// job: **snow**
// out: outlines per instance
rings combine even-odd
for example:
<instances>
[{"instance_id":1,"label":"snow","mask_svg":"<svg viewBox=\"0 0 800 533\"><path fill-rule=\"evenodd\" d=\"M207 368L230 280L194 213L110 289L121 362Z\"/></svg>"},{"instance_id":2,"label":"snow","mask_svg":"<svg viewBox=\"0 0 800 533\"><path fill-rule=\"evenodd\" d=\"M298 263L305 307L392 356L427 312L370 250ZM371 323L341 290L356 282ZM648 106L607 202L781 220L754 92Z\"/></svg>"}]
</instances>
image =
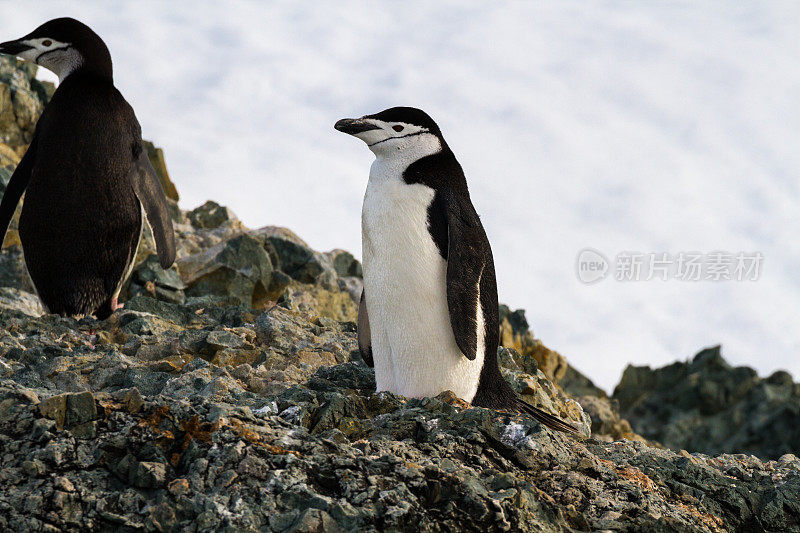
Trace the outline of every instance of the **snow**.
<instances>
[{"instance_id":1,"label":"snow","mask_svg":"<svg viewBox=\"0 0 800 533\"><path fill-rule=\"evenodd\" d=\"M165 148L169 168L187 209L212 198L231 207L249 226L288 225L316 248L360 250L360 211L371 155L359 142L332 130L336 119L374 112L393 105L413 105L427 110L438 122L467 173L475 203L493 244L502 301L525 309L536 335L603 387L612 388L626 363L660 365L690 356L704 346L721 343L730 362L755 366L763 375L781 367L800 377L800 241L793 236L800 220L800 39L800 4L789 2L587 2L557 0L532 3L422 2L249 3L245 2L58 2L0 3L3 40L19 37L50 17L72 15L91 25L112 50L117 85L135 108L146 136ZM588 286L575 279L575 255L588 246L613 258L618 252L760 251L764 256L763 276L755 282L603 281Z\"/></svg>"}]
</instances>

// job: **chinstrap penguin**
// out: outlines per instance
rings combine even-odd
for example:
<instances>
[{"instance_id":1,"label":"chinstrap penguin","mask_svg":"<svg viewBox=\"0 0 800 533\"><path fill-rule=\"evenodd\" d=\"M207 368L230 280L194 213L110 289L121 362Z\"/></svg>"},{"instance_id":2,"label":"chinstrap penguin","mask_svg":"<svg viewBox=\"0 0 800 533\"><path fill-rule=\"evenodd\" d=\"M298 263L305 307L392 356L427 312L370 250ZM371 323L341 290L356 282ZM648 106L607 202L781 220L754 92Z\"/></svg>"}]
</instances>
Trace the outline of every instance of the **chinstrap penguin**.
<instances>
[{"instance_id":1,"label":"chinstrap penguin","mask_svg":"<svg viewBox=\"0 0 800 533\"><path fill-rule=\"evenodd\" d=\"M161 266L168 268L175 259L174 233L164 192L142 144L141 129L133 110L113 84L111 55L101 38L87 26L71 18L50 20L22 38L0 44L0 52L30 61L53 71L61 82L38 121L32 142L12 176L0 205L0 240L5 233L21 196L26 193L18 227L26 265L40 299L49 312L65 315L93 314L102 320L116 310L118 294L131 270L142 231L144 213L152 229Z\"/></svg>"},{"instance_id":2,"label":"chinstrap penguin","mask_svg":"<svg viewBox=\"0 0 800 533\"><path fill-rule=\"evenodd\" d=\"M393 392L408 397L429 397L449 389L472 405L525 412L553 429L576 432L573 426L521 400L501 374L496 356L499 342L499 313L493 257L487 236L472 204L463 170L442 135L440 128L424 111L408 107L397 107L357 119L341 119L334 128L363 140L377 157L371 167L362 210L362 235L364 283L358 314L358 343L363 360L375 369L377 390Z\"/></svg>"}]
</instances>

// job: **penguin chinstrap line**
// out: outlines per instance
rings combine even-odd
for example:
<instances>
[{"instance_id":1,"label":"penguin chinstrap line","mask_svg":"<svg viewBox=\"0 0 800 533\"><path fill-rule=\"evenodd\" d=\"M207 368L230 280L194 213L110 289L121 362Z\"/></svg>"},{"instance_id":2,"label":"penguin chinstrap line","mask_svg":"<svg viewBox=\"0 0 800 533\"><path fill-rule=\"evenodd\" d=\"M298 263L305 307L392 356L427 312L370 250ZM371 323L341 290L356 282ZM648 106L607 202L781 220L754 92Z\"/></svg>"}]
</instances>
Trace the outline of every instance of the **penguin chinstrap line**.
<instances>
[{"instance_id":1,"label":"penguin chinstrap line","mask_svg":"<svg viewBox=\"0 0 800 533\"><path fill-rule=\"evenodd\" d=\"M19 223L19 233L27 269L43 305L49 312L64 315L94 315L103 320L118 307L118 295L131 270L142 231L144 214L152 228L160 263L166 269L174 262L176 252L172 223L163 189L142 145L141 129L133 110L114 85L111 56L102 39L87 26L74 19L61 18L49 21L22 38L0 44L0 52L33 62L52 71L59 77L60 83L37 123L32 142L12 176L0 204L0 237L4 236L21 196L26 193Z\"/></svg>"},{"instance_id":2,"label":"penguin chinstrap line","mask_svg":"<svg viewBox=\"0 0 800 533\"><path fill-rule=\"evenodd\" d=\"M362 210L362 250L364 285L358 312L358 338L360 353L367 364L375 369L377 391L388 391L408 397L430 397L449 389L462 399L477 406L526 412L547 426L562 431L577 431L570 424L521 400L501 374L496 357L499 340L499 314L495 273L491 247L469 195L465 174L435 122L422 110L406 107L397 107L357 119L341 119L334 128L364 141L376 157L371 167Z\"/></svg>"}]
</instances>

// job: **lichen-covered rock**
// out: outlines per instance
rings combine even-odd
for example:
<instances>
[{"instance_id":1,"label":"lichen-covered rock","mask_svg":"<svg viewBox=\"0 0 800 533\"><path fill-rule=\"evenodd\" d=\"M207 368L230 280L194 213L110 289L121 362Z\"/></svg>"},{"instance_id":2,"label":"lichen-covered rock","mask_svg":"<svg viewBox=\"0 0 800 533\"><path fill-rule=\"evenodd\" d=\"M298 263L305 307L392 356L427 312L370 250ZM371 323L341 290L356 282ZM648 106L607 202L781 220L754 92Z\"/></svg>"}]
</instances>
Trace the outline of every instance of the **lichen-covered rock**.
<instances>
[{"instance_id":1,"label":"lichen-covered rock","mask_svg":"<svg viewBox=\"0 0 800 533\"><path fill-rule=\"evenodd\" d=\"M562 377L558 382L559 386L567 393L574 397L593 396L600 398L608 398L606 392L598 387L587 377L568 364L566 371Z\"/></svg>"},{"instance_id":2,"label":"lichen-covered rock","mask_svg":"<svg viewBox=\"0 0 800 533\"><path fill-rule=\"evenodd\" d=\"M352 276L338 277L338 286L340 291L347 292L350 296L354 303L358 306L360 301L363 290L363 278Z\"/></svg>"},{"instance_id":3,"label":"lichen-covered rock","mask_svg":"<svg viewBox=\"0 0 800 533\"><path fill-rule=\"evenodd\" d=\"M170 178L166 166L166 162L163 149L156 147L151 141L142 141L149 159L158 177L167 198L175 202L179 201L179 195L176 187Z\"/></svg>"},{"instance_id":4,"label":"lichen-covered rock","mask_svg":"<svg viewBox=\"0 0 800 533\"><path fill-rule=\"evenodd\" d=\"M566 395L563 391L550 381L547 377L538 367L537 361L529 356L523 356L513 349L507 348L502 348L497 352L503 376L511 383L513 389L525 400L563 418L577 428L583 434L588 436L591 432L591 422L578 402Z\"/></svg>"},{"instance_id":5,"label":"lichen-covered rock","mask_svg":"<svg viewBox=\"0 0 800 533\"><path fill-rule=\"evenodd\" d=\"M307 380L276 393L249 393L232 374L205 362L170 371L160 394L146 394L106 382L106 391L52 396L42 387L29 388L11 379L0 383L0 442L4 447L4 467L0 472L0 527L16 531L107 529L281 531L421 530L428 531L552 531L589 530L794 531L800 514L800 460L790 454L770 463L746 456L711 457L655 449L639 443L578 439L546 430L533 419L477 408L465 408L446 393L436 398L410 399L373 391L373 372L355 361L321 368ZM116 360L129 374L137 362ZM113 368L95 355L94 369ZM92 437L80 432L87 423L95 430Z\"/></svg>"},{"instance_id":6,"label":"lichen-covered rock","mask_svg":"<svg viewBox=\"0 0 800 533\"><path fill-rule=\"evenodd\" d=\"M766 378L760 378L753 369L746 367L732 367L722 358L720 346L700 351L690 362L677 362L660 369L645 367L628 366L614 392L614 399L618 401L622 415L629 420L637 433L675 449L683 449L713 454L731 452L755 454L760 457L776 459L786 453L794 453L800 450L800 384L794 382L788 373L779 371Z\"/></svg>"},{"instance_id":7,"label":"lichen-covered rock","mask_svg":"<svg viewBox=\"0 0 800 533\"><path fill-rule=\"evenodd\" d=\"M539 340L535 339L525 316L525 311L520 309L512 312L506 305L500 305L500 344L505 347L512 348L524 356L532 356L537 362L539 367L549 379L558 382L566 373L568 366L565 358L557 352L549 349Z\"/></svg>"},{"instance_id":8,"label":"lichen-covered rock","mask_svg":"<svg viewBox=\"0 0 800 533\"><path fill-rule=\"evenodd\" d=\"M40 529L45 522L63 529L108 529L124 524L181 529L190 524L206 524L208 530L323 525L327 530L400 527L419 522L435 529L481 523L491 528L500 512L510 527L555 523L547 511L543 517L494 494L526 481L524 471L508 474L511 464L528 464L546 432L534 420L478 409L464 409L464 403L449 393L435 399L411 400L385 393L375 394L374 372L359 361L354 324L279 305L257 315L250 307L206 296L190 298L182 305L137 295L105 322L46 315L38 318L0 309L0 361L0 442L17 442L0 477L0 526L22 531ZM509 374L535 388L529 399L555 412L569 413L577 404L517 365ZM43 479L50 480L44 490L85 495L64 507L62 499L45 501L34 511L20 495ZM164 490L162 499L151 500L152 490ZM513 459L517 444L529 451ZM463 461L465 452L481 462ZM420 491L428 482L439 488ZM325 290L308 284L307 290Z\"/></svg>"},{"instance_id":9,"label":"lichen-covered rock","mask_svg":"<svg viewBox=\"0 0 800 533\"><path fill-rule=\"evenodd\" d=\"M273 267L269 257L261 241L249 235L244 234L219 244L203 252L191 256L180 258L177 262L179 272L187 287L186 294L190 296L215 295L220 296L230 296L237 299L243 304L257 309L265 307L269 301L274 301L281 295L268 293L268 289L272 287L271 278Z\"/></svg>"},{"instance_id":10,"label":"lichen-covered rock","mask_svg":"<svg viewBox=\"0 0 800 533\"><path fill-rule=\"evenodd\" d=\"M19 155L8 145L0 143L0 196L4 193L13 172L20 160Z\"/></svg>"},{"instance_id":11,"label":"lichen-covered rock","mask_svg":"<svg viewBox=\"0 0 800 533\"><path fill-rule=\"evenodd\" d=\"M0 286L0 309L12 310L19 311L30 316L38 316L45 312L37 295L11 287L4 286Z\"/></svg>"},{"instance_id":12,"label":"lichen-covered rock","mask_svg":"<svg viewBox=\"0 0 800 533\"><path fill-rule=\"evenodd\" d=\"M135 267L131 274L125 299L138 295L146 294L160 300L176 303L184 303L185 299L184 289L186 289L186 285L180 277L175 266L169 269L162 268L157 255L149 254L146 259Z\"/></svg>"},{"instance_id":13,"label":"lichen-covered rock","mask_svg":"<svg viewBox=\"0 0 800 533\"><path fill-rule=\"evenodd\" d=\"M340 249L336 249L324 254L328 259L332 265L336 273L340 277L350 277L363 278L363 271L361 263L349 252Z\"/></svg>"},{"instance_id":14,"label":"lichen-covered rock","mask_svg":"<svg viewBox=\"0 0 800 533\"><path fill-rule=\"evenodd\" d=\"M363 287L363 271L361 263L350 253L341 249L336 249L324 254L328 259L333 267L338 277L337 283L340 291L344 291L349 294L356 306L359 304Z\"/></svg>"},{"instance_id":15,"label":"lichen-covered rock","mask_svg":"<svg viewBox=\"0 0 800 533\"><path fill-rule=\"evenodd\" d=\"M21 244L14 244L0 250L0 287L6 287L13 288L30 293L36 292L26 268L23 254ZM7 235L6 243L9 237Z\"/></svg>"},{"instance_id":16,"label":"lichen-covered rock","mask_svg":"<svg viewBox=\"0 0 800 533\"><path fill-rule=\"evenodd\" d=\"M31 142L37 120L53 91L52 84L40 81L35 78L37 67L29 63L19 61L3 55L0 59L0 143L11 146L21 157L27 145Z\"/></svg>"},{"instance_id":17,"label":"lichen-covered rock","mask_svg":"<svg viewBox=\"0 0 800 533\"><path fill-rule=\"evenodd\" d=\"M338 321L344 321L357 322L357 305L348 292L340 290L330 290L317 286L312 286L301 284L295 282L289 285L283 297L284 304L300 312L311 315L328 317Z\"/></svg>"},{"instance_id":18,"label":"lichen-covered rock","mask_svg":"<svg viewBox=\"0 0 800 533\"><path fill-rule=\"evenodd\" d=\"M9 146L4 144L0 143L0 199L4 195L7 186L20 159L19 155ZM20 243L18 233L18 225L22 202L19 202L13 215L9 225L8 231L3 242L0 242L0 249Z\"/></svg>"},{"instance_id":19,"label":"lichen-covered rock","mask_svg":"<svg viewBox=\"0 0 800 533\"><path fill-rule=\"evenodd\" d=\"M204 204L196 208L188 213L188 217L191 223L195 228L202 229L210 229L217 228L226 222L237 219L234 213L228 208L220 205L215 202L209 200Z\"/></svg>"},{"instance_id":20,"label":"lichen-covered rock","mask_svg":"<svg viewBox=\"0 0 800 533\"><path fill-rule=\"evenodd\" d=\"M606 397L589 395L580 397L576 400L591 420L591 434L597 438L608 442L621 440L646 441L643 437L635 433L631 427L629 422L621 417L619 413L619 407L615 401Z\"/></svg>"},{"instance_id":21,"label":"lichen-covered rock","mask_svg":"<svg viewBox=\"0 0 800 533\"><path fill-rule=\"evenodd\" d=\"M312 249L301 239L287 228L268 226L255 231L254 234L263 239L272 246L278 261L276 267L296 280L302 283L316 284L329 291L338 291L337 274L328 257Z\"/></svg>"}]
</instances>

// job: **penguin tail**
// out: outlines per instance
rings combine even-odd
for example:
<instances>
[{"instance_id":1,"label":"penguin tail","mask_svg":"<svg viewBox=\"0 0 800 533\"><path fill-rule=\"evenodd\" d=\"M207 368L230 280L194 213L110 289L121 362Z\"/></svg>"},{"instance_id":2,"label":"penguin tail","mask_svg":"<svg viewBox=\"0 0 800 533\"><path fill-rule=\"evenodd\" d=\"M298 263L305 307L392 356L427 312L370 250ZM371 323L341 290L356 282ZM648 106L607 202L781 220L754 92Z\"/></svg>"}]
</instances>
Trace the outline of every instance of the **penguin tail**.
<instances>
[{"instance_id":1,"label":"penguin tail","mask_svg":"<svg viewBox=\"0 0 800 533\"><path fill-rule=\"evenodd\" d=\"M578 429L572 425L551 414L531 405L519 398L516 398L515 405L518 411L529 415L544 425L555 430L568 433L578 433Z\"/></svg>"}]
</instances>

